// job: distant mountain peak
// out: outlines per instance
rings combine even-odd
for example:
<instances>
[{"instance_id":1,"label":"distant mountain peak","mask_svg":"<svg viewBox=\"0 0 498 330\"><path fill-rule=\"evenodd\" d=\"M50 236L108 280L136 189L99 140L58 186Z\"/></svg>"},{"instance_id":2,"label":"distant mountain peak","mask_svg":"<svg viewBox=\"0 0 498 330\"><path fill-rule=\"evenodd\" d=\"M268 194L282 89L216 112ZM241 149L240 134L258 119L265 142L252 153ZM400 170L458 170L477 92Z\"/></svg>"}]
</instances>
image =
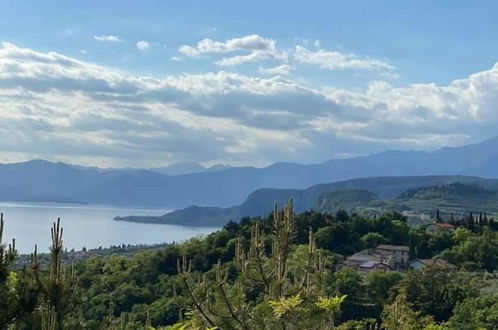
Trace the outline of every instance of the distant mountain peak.
<instances>
[{"instance_id":1,"label":"distant mountain peak","mask_svg":"<svg viewBox=\"0 0 498 330\"><path fill-rule=\"evenodd\" d=\"M177 162L164 167L152 168L149 170L153 171L158 172L162 174L173 176L207 172L224 170L230 168L230 166L224 165L219 165L219 164L208 167L206 167L196 162L192 161L180 161L182 162Z\"/></svg>"},{"instance_id":2,"label":"distant mountain peak","mask_svg":"<svg viewBox=\"0 0 498 330\"><path fill-rule=\"evenodd\" d=\"M387 177L437 175L463 175L493 178L498 178L498 136L479 143L461 147L441 149L432 152L414 151L394 151L347 159L338 159L317 164L279 163L262 168L248 167L235 167L227 169L224 165L207 168L195 162L180 162L167 167L149 170L125 169L100 169L50 162L38 159L22 163L0 165L0 191L3 191L3 200L60 200L61 198L93 203L147 207L178 208L193 204L223 207L239 204L252 192L260 188L301 189L317 184L372 177ZM268 198L270 205L275 201L274 195L269 193ZM15 196L12 192L13 186L18 192ZM345 189L353 188L345 185ZM415 181L421 180L416 176Z\"/></svg>"}]
</instances>

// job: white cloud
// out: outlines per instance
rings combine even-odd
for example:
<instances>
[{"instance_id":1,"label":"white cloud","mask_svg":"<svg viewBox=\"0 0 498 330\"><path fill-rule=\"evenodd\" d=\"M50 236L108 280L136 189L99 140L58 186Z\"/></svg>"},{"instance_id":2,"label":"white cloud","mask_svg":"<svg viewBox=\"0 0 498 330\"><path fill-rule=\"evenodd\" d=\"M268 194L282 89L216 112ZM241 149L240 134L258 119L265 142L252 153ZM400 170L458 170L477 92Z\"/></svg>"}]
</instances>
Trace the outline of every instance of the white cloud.
<instances>
[{"instance_id":1,"label":"white cloud","mask_svg":"<svg viewBox=\"0 0 498 330\"><path fill-rule=\"evenodd\" d=\"M233 66L242 64L247 62L251 62L269 59L282 59L286 58L286 54L277 51L274 40L265 38L255 34L237 38L229 39L224 42L217 41L210 39L204 39L198 42L195 47L187 45L179 47L178 51L184 55L190 57L198 57L202 54L215 53L227 53L239 51L245 51L250 53L243 55L239 55L231 57L225 57L215 63L221 66Z\"/></svg>"},{"instance_id":2,"label":"white cloud","mask_svg":"<svg viewBox=\"0 0 498 330\"><path fill-rule=\"evenodd\" d=\"M258 165L281 160L314 162L335 155L364 153L389 148L430 148L446 144L457 144L482 139L496 134L498 99L498 65L441 87L435 84L419 84L395 87L385 82L374 82L364 91L310 87L282 77L263 78L225 72L173 75L162 78L129 75L52 52L46 53L18 47L7 42L0 45L0 136L4 137L0 142L1 160L36 157L69 161L90 160L100 165L125 166L150 166L178 160L193 159L203 162Z\"/></svg>"},{"instance_id":3,"label":"white cloud","mask_svg":"<svg viewBox=\"0 0 498 330\"><path fill-rule=\"evenodd\" d=\"M186 56L191 57L196 57L200 55L200 51L199 51L195 48L191 46L185 45L182 46L178 48L178 50L181 53Z\"/></svg>"},{"instance_id":4,"label":"white cloud","mask_svg":"<svg viewBox=\"0 0 498 330\"><path fill-rule=\"evenodd\" d=\"M353 54L345 54L335 51L326 51L321 49L314 51L298 45L295 49L293 56L297 62L305 64L314 65L327 70L342 70L346 69L369 70L394 70L394 67L383 61L375 59L363 58Z\"/></svg>"},{"instance_id":5,"label":"white cloud","mask_svg":"<svg viewBox=\"0 0 498 330\"><path fill-rule=\"evenodd\" d=\"M101 35L97 36L98 35L94 36L94 39L101 42L123 42L124 40L119 37L115 35Z\"/></svg>"},{"instance_id":6,"label":"white cloud","mask_svg":"<svg viewBox=\"0 0 498 330\"><path fill-rule=\"evenodd\" d=\"M204 39L199 42L196 47L186 46L180 47L179 51L188 56L196 56L202 53L222 53L231 52L239 50L248 50L252 51L257 50L270 50L275 48L275 42L272 40L263 38L263 37L254 34L239 38L229 39L224 42L220 42L209 39Z\"/></svg>"},{"instance_id":7,"label":"white cloud","mask_svg":"<svg viewBox=\"0 0 498 330\"><path fill-rule=\"evenodd\" d=\"M279 75L283 76L291 74L294 69L294 67L288 64L284 64L273 67L267 68L259 67L259 72L266 75Z\"/></svg>"},{"instance_id":8,"label":"white cloud","mask_svg":"<svg viewBox=\"0 0 498 330\"><path fill-rule=\"evenodd\" d=\"M143 51L147 51L149 50L151 46L149 42L142 40L140 42L139 40L136 44L137 49Z\"/></svg>"},{"instance_id":9,"label":"white cloud","mask_svg":"<svg viewBox=\"0 0 498 330\"><path fill-rule=\"evenodd\" d=\"M313 45L316 50L311 50L298 44L293 50L288 50L278 49L275 40L253 34L242 37L230 39L223 41L217 41L207 38L200 41L194 46L188 45L183 45L177 49L183 56L197 58L204 54L224 54L238 52L244 53L231 56L223 57L214 63L220 66L235 66L250 62L255 62L272 59L285 62L275 67L282 75L289 74L289 70L293 67L287 62L291 61L297 63L317 66L326 70L346 70L344 69L378 71L384 78L391 79L395 79L399 77L395 71L396 68L384 61L376 59L365 58L352 54L346 54L335 51L327 51L320 48L321 44L319 40L314 40L295 38L295 41L305 45ZM259 69L262 74L272 74L270 69Z\"/></svg>"}]
</instances>

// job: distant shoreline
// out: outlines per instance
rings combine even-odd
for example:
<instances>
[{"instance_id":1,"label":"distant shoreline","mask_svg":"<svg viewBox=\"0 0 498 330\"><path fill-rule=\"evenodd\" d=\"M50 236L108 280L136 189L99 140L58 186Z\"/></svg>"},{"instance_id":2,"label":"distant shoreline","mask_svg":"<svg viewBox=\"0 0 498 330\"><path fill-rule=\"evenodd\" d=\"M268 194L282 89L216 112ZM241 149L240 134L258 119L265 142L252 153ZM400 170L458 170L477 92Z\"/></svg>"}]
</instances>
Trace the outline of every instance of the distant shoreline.
<instances>
[{"instance_id":1,"label":"distant shoreline","mask_svg":"<svg viewBox=\"0 0 498 330\"><path fill-rule=\"evenodd\" d=\"M12 203L27 204L58 204L79 205L88 205L92 203L90 203L76 200L67 199L69 200L61 200L53 199L55 200L41 199L27 199L23 200L17 199L13 199L9 200L0 200L0 204Z\"/></svg>"},{"instance_id":2,"label":"distant shoreline","mask_svg":"<svg viewBox=\"0 0 498 330\"><path fill-rule=\"evenodd\" d=\"M76 262L85 260L94 257L100 257L112 255L118 255L131 257L136 253L147 251L155 251L160 250L171 244L175 244L179 242L170 242L168 243L146 244L137 244L133 245L129 244L124 244L117 246L111 246L99 248L83 249L76 250L74 249L67 251L63 254L62 262L67 265L70 265ZM21 269L30 264L30 253L20 253L14 265L15 269ZM50 252L42 252L37 254L40 263L45 264L49 262Z\"/></svg>"},{"instance_id":3,"label":"distant shoreline","mask_svg":"<svg viewBox=\"0 0 498 330\"><path fill-rule=\"evenodd\" d=\"M81 203L69 202L27 201L0 200L0 207L15 207L38 208L74 208L76 209L81 208L93 210L105 210L128 211L151 212L162 212L165 214L172 212L172 210L169 210L157 208L143 208L137 207L133 208L127 207L123 207L118 205L98 204L82 202Z\"/></svg>"},{"instance_id":4,"label":"distant shoreline","mask_svg":"<svg viewBox=\"0 0 498 330\"><path fill-rule=\"evenodd\" d=\"M185 219L175 219L166 217L167 213L163 215L155 216L117 216L112 219L115 221L128 222L149 224L166 225L174 225L192 227L220 227L226 224L229 220L222 219L218 220L198 221L191 222Z\"/></svg>"}]
</instances>

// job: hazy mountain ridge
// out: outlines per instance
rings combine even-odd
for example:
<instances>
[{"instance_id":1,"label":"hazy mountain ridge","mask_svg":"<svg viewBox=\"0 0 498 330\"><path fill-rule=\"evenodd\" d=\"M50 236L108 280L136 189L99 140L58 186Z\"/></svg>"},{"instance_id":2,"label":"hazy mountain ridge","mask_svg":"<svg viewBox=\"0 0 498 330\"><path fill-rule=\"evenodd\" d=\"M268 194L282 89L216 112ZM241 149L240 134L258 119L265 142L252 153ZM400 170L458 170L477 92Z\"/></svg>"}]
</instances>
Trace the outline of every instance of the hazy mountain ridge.
<instances>
[{"instance_id":1,"label":"hazy mountain ridge","mask_svg":"<svg viewBox=\"0 0 498 330\"><path fill-rule=\"evenodd\" d=\"M437 190L452 184L460 184L466 187L473 187L480 192L490 192L486 196L486 200L475 198L469 199L467 203L463 203L462 207L471 207L476 202L478 206L484 201L493 206L489 198L492 194L498 198L498 179L487 179L465 176L414 176L412 177L386 177L357 179L328 184L316 185L303 190L291 189L260 189L250 194L242 204L228 208L192 206L157 217L120 217L115 220L157 223L194 225L222 225L231 220L237 221L246 216L265 216L272 212L275 203L283 205L289 198L293 198L295 211L299 213L312 209L319 211L334 212L340 209L352 210L357 207L364 206L377 206L389 209L397 209L410 205L415 206L420 204L416 197L421 197L415 193L427 190ZM440 200L434 198L423 202L424 208L430 209L439 205ZM451 196L460 196L457 192ZM498 212L498 202L495 208Z\"/></svg>"},{"instance_id":2,"label":"hazy mountain ridge","mask_svg":"<svg viewBox=\"0 0 498 330\"><path fill-rule=\"evenodd\" d=\"M303 165L291 163L277 163L264 168L244 167L236 167L212 171L171 176L148 170L87 168L38 160L24 163L0 165L0 199L22 201L67 201L91 203L174 209L184 208L192 204L205 206L226 207L241 204L248 195L261 188L270 187L280 189L303 189L317 184L359 178L390 176L447 175L463 175L498 178L498 137L481 143L455 148L443 148L433 152L413 151L389 151L372 155L338 160L330 160L319 164Z\"/></svg>"},{"instance_id":3,"label":"hazy mountain ridge","mask_svg":"<svg viewBox=\"0 0 498 330\"><path fill-rule=\"evenodd\" d=\"M163 174L172 176L177 175L181 175L197 173L217 171L224 170L230 168L230 166L219 164L208 167L206 167L196 162L178 162L164 167L150 168L149 170L157 172Z\"/></svg>"}]
</instances>

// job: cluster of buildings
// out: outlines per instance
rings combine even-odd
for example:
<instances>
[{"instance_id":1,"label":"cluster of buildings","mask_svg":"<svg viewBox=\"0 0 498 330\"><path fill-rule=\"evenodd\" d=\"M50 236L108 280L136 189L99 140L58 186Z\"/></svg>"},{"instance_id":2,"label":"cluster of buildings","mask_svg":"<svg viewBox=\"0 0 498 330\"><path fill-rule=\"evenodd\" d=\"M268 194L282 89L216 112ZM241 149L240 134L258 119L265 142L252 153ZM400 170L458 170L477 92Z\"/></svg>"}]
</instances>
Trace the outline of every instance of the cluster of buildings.
<instances>
[{"instance_id":1,"label":"cluster of buildings","mask_svg":"<svg viewBox=\"0 0 498 330\"><path fill-rule=\"evenodd\" d=\"M373 249L367 249L354 254L346 258L346 260L340 263L338 267L350 267L362 273L367 273L376 270L387 270L385 271L396 270L398 271L407 269L409 258L409 246L386 245L382 244Z\"/></svg>"},{"instance_id":2,"label":"cluster of buildings","mask_svg":"<svg viewBox=\"0 0 498 330\"><path fill-rule=\"evenodd\" d=\"M443 267L449 269L455 269L455 266L442 259L418 259L410 260L409 250L409 246L389 245L382 244L373 249L368 249L361 251L346 258L346 260L339 263L338 268L347 267L353 268L361 273L368 273L375 270L396 271L405 271L409 269L419 270L428 266L434 266Z\"/></svg>"},{"instance_id":3,"label":"cluster of buildings","mask_svg":"<svg viewBox=\"0 0 498 330\"><path fill-rule=\"evenodd\" d=\"M392 245L382 244L373 249L367 249L354 254L346 258L346 260L339 263L338 268L345 267L350 267L362 273L368 273L375 270L396 271L404 271L410 269L419 270L428 266L434 266L443 267L449 269L455 269L455 266L442 259L418 259L410 260L410 250L408 246ZM430 234L440 231L444 231L450 234L454 233L455 227L447 223L432 223L426 227L426 232Z\"/></svg>"}]
</instances>

